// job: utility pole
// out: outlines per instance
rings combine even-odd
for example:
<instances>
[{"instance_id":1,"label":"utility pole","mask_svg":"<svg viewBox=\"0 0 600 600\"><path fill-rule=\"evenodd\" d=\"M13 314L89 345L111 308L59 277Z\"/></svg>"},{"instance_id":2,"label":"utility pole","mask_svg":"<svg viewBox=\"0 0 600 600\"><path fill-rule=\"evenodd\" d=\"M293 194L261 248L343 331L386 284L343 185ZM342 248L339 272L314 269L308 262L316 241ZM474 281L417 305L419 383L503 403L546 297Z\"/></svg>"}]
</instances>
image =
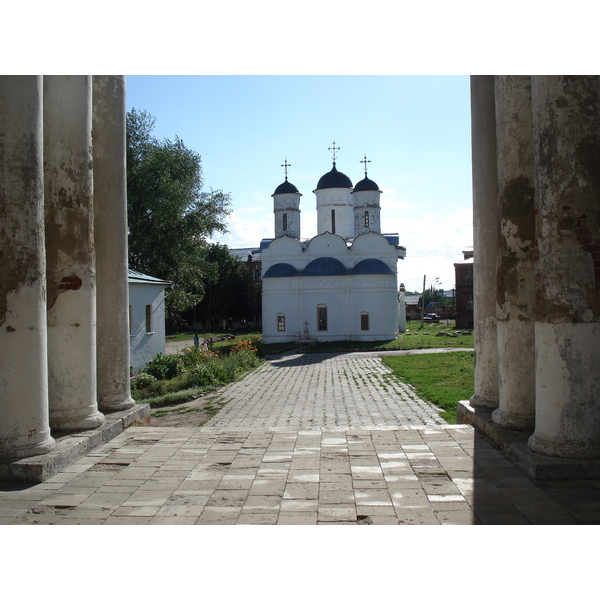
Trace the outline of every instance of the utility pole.
<instances>
[{"instance_id":1,"label":"utility pole","mask_svg":"<svg viewBox=\"0 0 600 600\"><path fill-rule=\"evenodd\" d=\"M421 298L421 309L422 307L421 314L422 312L421 319L421 324L420 329L423 328L424 324L424 309L425 299L426 279L426 275L424 275L423 286L423 292Z\"/></svg>"}]
</instances>

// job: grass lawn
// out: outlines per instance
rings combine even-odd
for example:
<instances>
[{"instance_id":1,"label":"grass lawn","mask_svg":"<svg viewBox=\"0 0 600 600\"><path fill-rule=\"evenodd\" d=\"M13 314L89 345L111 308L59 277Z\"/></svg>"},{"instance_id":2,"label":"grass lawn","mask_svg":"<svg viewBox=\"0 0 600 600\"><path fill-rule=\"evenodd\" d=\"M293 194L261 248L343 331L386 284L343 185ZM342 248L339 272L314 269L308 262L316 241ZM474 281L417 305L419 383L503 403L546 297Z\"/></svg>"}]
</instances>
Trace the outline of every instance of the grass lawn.
<instances>
[{"instance_id":1,"label":"grass lawn","mask_svg":"<svg viewBox=\"0 0 600 600\"><path fill-rule=\"evenodd\" d=\"M393 370L393 375L414 387L419 397L432 402L444 410L441 415L447 422L452 424L456 423L456 409L458 401L468 399L472 396L474 387L474 351L437 354L414 355L399 357L383 357L383 363Z\"/></svg>"},{"instance_id":2,"label":"grass lawn","mask_svg":"<svg viewBox=\"0 0 600 600\"><path fill-rule=\"evenodd\" d=\"M344 351L357 349L362 350L394 350L454 347L473 348L473 330L458 331L454 327L454 322L427 323L421 328L421 321L407 321L407 332L400 334L396 340L379 342L347 341L308 343L304 345L298 345L293 342L286 342L270 344L261 344L261 334L257 333L240 334L240 332L226 332L236 334L236 340L225 340L214 344L214 350L223 350L243 340L249 341L259 348L261 354L282 352L294 348L301 352L321 352ZM191 341L193 337L192 333L167 336L166 341ZM223 336L223 333L208 333L203 336L217 338Z\"/></svg>"},{"instance_id":3,"label":"grass lawn","mask_svg":"<svg viewBox=\"0 0 600 600\"><path fill-rule=\"evenodd\" d=\"M407 332L398 335L396 340L377 342L355 341L322 342L305 345L304 350L319 352L351 350L355 349L364 350L395 350L456 347L473 348L473 330L466 330L459 332L454 328L454 321L435 323L425 323L422 329L420 321L407 321ZM271 345L264 345L267 349Z\"/></svg>"}]
</instances>

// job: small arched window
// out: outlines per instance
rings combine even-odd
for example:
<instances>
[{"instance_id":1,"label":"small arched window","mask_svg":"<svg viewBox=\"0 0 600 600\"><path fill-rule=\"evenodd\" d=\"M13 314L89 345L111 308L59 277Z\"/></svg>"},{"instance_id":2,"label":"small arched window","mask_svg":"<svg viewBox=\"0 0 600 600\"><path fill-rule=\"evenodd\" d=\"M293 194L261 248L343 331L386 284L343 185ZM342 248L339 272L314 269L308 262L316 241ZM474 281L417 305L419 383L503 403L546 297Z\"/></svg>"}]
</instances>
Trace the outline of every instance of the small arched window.
<instances>
[{"instance_id":1,"label":"small arched window","mask_svg":"<svg viewBox=\"0 0 600 600\"><path fill-rule=\"evenodd\" d=\"M317 308L317 327L318 331L327 331L328 326L327 321L327 306L323 305L319 305Z\"/></svg>"},{"instance_id":2,"label":"small arched window","mask_svg":"<svg viewBox=\"0 0 600 600\"><path fill-rule=\"evenodd\" d=\"M360 314L361 330L365 331L369 330L369 314L365 312L364 312Z\"/></svg>"},{"instance_id":3,"label":"small arched window","mask_svg":"<svg viewBox=\"0 0 600 600\"><path fill-rule=\"evenodd\" d=\"M277 316L277 330L281 332L285 331L285 316L284 314L280 314L278 315Z\"/></svg>"}]
</instances>

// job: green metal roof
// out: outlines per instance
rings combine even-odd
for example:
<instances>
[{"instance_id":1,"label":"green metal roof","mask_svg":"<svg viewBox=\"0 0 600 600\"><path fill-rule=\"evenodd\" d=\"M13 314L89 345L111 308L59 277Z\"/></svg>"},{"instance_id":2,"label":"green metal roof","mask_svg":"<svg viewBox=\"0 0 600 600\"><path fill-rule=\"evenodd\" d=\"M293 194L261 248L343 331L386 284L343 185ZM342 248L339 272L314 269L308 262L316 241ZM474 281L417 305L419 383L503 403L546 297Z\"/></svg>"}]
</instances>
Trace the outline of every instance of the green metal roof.
<instances>
[{"instance_id":1,"label":"green metal roof","mask_svg":"<svg viewBox=\"0 0 600 600\"><path fill-rule=\"evenodd\" d=\"M140 283L149 284L166 285L170 285L173 283L170 281L160 279L138 272L128 268L128 283Z\"/></svg>"}]
</instances>

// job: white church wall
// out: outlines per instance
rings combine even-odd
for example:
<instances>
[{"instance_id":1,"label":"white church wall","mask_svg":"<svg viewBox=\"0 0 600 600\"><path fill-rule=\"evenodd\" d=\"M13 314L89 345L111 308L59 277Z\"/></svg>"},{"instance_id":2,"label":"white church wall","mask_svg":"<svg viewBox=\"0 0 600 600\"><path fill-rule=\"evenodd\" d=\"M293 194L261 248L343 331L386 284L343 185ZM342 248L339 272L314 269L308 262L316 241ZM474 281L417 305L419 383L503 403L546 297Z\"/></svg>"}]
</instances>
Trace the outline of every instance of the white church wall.
<instances>
[{"instance_id":1,"label":"white church wall","mask_svg":"<svg viewBox=\"0 0 600 600\"><path fill-rule=\"evenodd\" d=\"M299 312L302 328L307 321L311 339L321 341L333 341L346 339L348 335L349 299L349 288L350 278L346 276L333 276L329 277L317 276L313 277L308 276L300 278L299 290L302 298ZM327 308L327 329L319 332L317 318L318 310L319 306Z\"/></svg>"},{"instance_id":2,"label":"white church wall","mask_svg":"<svg viewBox=\"0 0 600 600\"><path fill-rule=\"evenodd\" d=\"M327 232L334 233L346 238L354 236L354 218L353 201L350 189L342 188L330 188L315 191L317 198L317 208L318 230L319 234ZM335 232L333 231L331 210L335 210Z\"/></svg>"},{"instance_id":3,"label":"white church wall","mask_svg":"<svg viewBox=\"0 0 600 600\"><path fill-rule=\"evenodd\" d=\"M301 334L299 314L298 277L263 278L263 320L263 343L270 343L292 341L300 338ZM284 316L285 328L282 332L278 330L279 316Z\"/></svg>"},{"instance_id":4,"label":"white church wall","mask_svg":"<svg viewBox=\"0 0 600 600\"><path fill-rule=\"evenodd\" d=\"M396 287L396 276L391 275L367 275L353 276L351 318L350 322L352 339L360 339L366 341L372 341L396 338L398 331L398 307ZM368 330L361 330L360 314L368 314Z\"/></svg>"}]
</instances>

